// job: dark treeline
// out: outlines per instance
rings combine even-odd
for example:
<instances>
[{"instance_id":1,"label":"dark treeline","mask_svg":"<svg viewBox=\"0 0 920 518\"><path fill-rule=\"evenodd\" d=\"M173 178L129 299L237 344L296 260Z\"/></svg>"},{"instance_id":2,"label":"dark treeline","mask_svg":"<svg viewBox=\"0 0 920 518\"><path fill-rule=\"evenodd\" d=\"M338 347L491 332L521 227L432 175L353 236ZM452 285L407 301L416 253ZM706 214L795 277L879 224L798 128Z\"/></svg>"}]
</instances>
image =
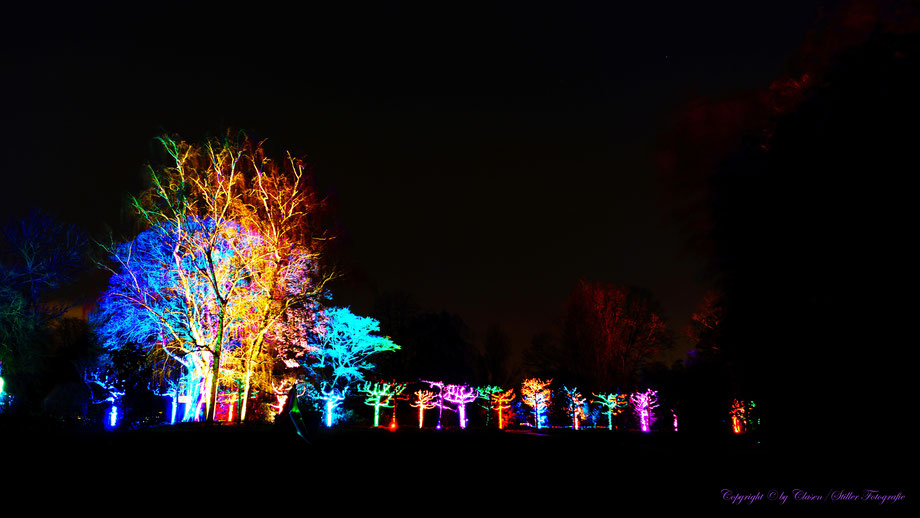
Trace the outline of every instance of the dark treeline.
<instances>
[{"instance_id":1,"label":"dark treeline","mask_svg":"<svg viewBox=\"0 0 920 518\"><path fill-rule=\"evenodd\" d=\"M724 313L716 347L705 347L707 372L749 397L762 400L765 428L791 438L815 434L847 440L903 432L907 373L912 366L908 336L909 247L913 193L907 183L916 165L917 120L920 115L920 40L909 17L872 9L843 14L809 39L792 77L776 82L768 93L692 106L669 139L663 162L682 195L694 244L711 257L711 276L724 295Z\"/></svg>"}]
</instances>

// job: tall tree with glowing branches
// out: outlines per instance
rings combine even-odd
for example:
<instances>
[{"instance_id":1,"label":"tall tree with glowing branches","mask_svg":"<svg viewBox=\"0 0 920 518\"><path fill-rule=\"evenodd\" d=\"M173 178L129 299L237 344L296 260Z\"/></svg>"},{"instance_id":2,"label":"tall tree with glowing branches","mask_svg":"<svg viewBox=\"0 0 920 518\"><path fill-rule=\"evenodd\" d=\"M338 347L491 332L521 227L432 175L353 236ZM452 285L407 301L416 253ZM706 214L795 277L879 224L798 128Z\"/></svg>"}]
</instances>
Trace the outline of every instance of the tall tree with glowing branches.
<instances>
[{"instance_id":1,"label":"tall tree with glowing branches","mask_svg":"<svg viewBox=\"0 0 920 518\"><path fill-rule=\"evenodd\" d=\"M546 409L551 401L552 393L548 387L552 383L552 379L546 380L542 380L538 378L530 378L524 380L522 384L521 395L522 401L533 409L534 415L534 424L535 428L539 429L543 427L545 420L545 415Z\"/></svg>"},{"instance_id":2,"label":"tall tree with glowing branches","mask_svg":"<svg viewBox=\"0 0 920 518\"><path fill-rule=\"evenodd\" d=\"M317 202L301 162L289 156L277 163L265 157L261 145L244 138L212 139L199 146L164 135L158 139L168 157L164 168L149 167L150 187L132 202L147 229L134 240L108 247L110 262L105 265L114 276L99 305L98 326L107 346L119 347L127 337L150 348L158 348L185 368L185 397L198 394L198 402L205 401L207 421L214 420L220 385L236 387L241 394L240 418L245 418L249 396L254 383L268 394L279 383L290 383L294 377L289 373L276 380L273 373L310 349L305 341L292 340L282 324L300 311L309 322L329 276L321 273L318 259L324 234L316 231ZM125 310L137 319L120 318ZM134 320L143 324L131 330Z\"/></svg>"}]
</instances>

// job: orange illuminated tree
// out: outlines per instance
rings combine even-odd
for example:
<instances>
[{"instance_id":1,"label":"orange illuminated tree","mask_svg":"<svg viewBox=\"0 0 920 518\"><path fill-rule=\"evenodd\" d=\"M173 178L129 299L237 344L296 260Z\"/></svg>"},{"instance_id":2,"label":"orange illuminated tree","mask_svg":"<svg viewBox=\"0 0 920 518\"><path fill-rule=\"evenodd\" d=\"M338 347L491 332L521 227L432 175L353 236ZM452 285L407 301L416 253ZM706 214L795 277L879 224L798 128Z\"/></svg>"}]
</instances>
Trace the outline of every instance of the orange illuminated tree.
<instances>
[{"instance_id":1,"label":"orange illuminated tree","mask_svg":"<svg viewBox=\"0 0 920 518\"><path fill-rule=\"evenodd\" d=\"M434 401L437 395L433 391L419 390L415 392L416 400L409 405L420 410L418 420L420 429L423 428L424 416L424 411L435 408L437 405Z\"/></svg>"},{"instance_id":2,"label":"orange illuminated tree","mask_svg":"<svg viewBox=\"0 0 920 518\"><path fill-rule=\"evenodd\" d=\"M495 392L491 394L492 407L498 414L498 427L500 430L505 428L504 415L504 411L511 409L511 402L515 399L514 389L510 389L505 392Z\"/></svg>"},{"instance_id":3,"label":"orange illuminated tree","mask_svg":"<svg viewBox=\"0 0 920 518\"><path fill-rule=\"evenodd\" d=\"M548 387L552 383L552 379L544 380L537 378L531 378L523 380L521 394L522 401L533 409L534 413L534 427L539 429L543 427L545 419L545 413L551 400L552 392Z\"/></svg>"}]
</instances>

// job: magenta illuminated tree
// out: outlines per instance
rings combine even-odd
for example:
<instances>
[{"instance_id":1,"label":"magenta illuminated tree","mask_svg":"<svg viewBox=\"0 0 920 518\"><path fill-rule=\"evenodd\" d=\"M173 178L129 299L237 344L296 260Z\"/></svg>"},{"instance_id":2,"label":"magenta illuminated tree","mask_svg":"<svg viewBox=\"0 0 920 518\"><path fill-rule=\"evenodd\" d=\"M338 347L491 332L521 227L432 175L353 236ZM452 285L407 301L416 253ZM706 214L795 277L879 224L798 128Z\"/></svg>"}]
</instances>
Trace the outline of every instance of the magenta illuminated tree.
<instances>
[{"instance_id":1,"label":"magenta illuminated tree","mask_svg":"<svg viewBox=\"0 0 920 518\"><path fill-rule=\"evenodd\" d=\"M460 428L465 429L467 424L466 419L465 408L466 404L473 402L478 398L478 392L475 388L464 385L447 385L444 389L444 400L456 404L459 417Z\"/></svg>"},{"instance_id":2,"label":"magenta illuminated tree","mask_svg":"<svg viewBox=\"0 0 920 518\"><path fill-rule=\"evenodd\" d=\"M439 410L438 422L436 426L436 429L440 430L442 426L442 421L443 411L446 409L450 411L454 410L444 405L445 397L445 383L441 381L436 381L420 380L424 383L427 383L432 389L437 388L438 392L434 400L433 400L436 406Z\"/></svg>"},{"instance_id":3,"label":"magenta illuminated tree","mask_svg":"<svg viewBox=\"0 0 920 518\"><path fill-rule=\"evenodd\" d=\"M658 407L657 399L657 391L649 389L647 391L635 393L630 396L630 400L639 421L641 432L649 432L656 420L653 409Z\"/></svg>"}]
</instances>

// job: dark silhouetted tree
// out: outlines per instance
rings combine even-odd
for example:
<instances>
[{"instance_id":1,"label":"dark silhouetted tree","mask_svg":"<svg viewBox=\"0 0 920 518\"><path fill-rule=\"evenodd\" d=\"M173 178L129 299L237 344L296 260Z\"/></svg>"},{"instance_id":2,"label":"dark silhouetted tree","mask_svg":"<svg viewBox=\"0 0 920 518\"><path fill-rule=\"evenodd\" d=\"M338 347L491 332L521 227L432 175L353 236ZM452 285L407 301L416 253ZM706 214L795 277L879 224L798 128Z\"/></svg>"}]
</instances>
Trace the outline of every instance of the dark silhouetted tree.
<instances>
[{"instance_id":1,"label":"dark silhouetted tree","mask_svg":"<svg viewBox=\"0 0 920 518\"><path fill-rule=\"evenodd\" d=\"M11 221L4 225L0 234L0 358L6 383L5 391L13 395L20 408L36 410L45 393L59 381L59 377L69 377L74 368L63 368L68 374L62 374L61 362L68 364L69 347L61 347L61 341L54 338L54 327L69 307L53 299L60 291L73 283L81 272L86 260L87 237L78 227L60 222L41 210L33 210L21 219Z\"/></svg>"},{"instance_id":2,"label":"dark silhouetted tree","mask_svg":"<svg viewBox=\"0 0 920 518\"><path fill-rule=\"evenodd\" d=\"M646 291L623 286L608 285L580 280L569 300L564 325L563 340L573 381L595 390L628 389L632 387L641 366L646 361L671 343L667 328L658 305Z\"/></svg>"}]
</instances>

